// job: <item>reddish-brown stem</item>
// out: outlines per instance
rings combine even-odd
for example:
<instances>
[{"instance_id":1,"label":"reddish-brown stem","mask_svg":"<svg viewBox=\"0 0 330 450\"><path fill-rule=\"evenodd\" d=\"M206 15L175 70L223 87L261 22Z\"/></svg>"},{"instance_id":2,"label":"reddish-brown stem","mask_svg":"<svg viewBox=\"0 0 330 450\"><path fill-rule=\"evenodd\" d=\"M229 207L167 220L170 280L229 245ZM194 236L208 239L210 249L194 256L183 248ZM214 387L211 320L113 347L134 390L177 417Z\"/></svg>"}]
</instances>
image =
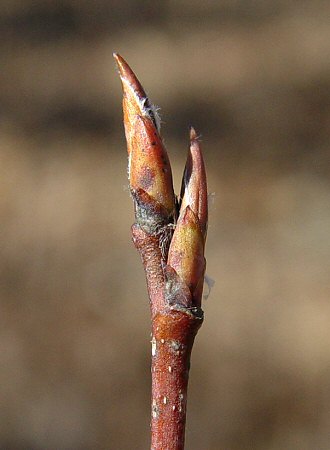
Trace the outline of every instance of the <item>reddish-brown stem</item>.
<instances>
[{"instance_id":1,"label":"reddish-brown stem","mask_svg":"<svg viewBox=\"0 0 330 450\"><path fill-rule=\"evenodd\" d=\"M152 407L151 430L151 450L184 450L187 392L191 351L196 333L202 322L202 316L195 315L187 310L177 310L172 307L157 315L154 319L152 325Z\"/></svg>"},{"instance_id":2,"label":"reddish-brown stem","mask_svg":"<svg viewBox=\"0 0 330 450\"><path fill-rule=\"evenodd\" d=\"M160 242L160 237L149 234L142 230L138 224L134 224L132 227L132 236L135 247L139 250L146 276L148 293L150 302L151 316L153 320L156 314L164 308L165 301L164 294L164 274L162 268L164 264L162 257Z\"/></svg>"},{"instance_id":3,"label":"reddish-brown stem","mask_svg":"<svg viewBox=\"0 0 330 450\"><path fill-rule=\"evenodd\" d=\"M198 308L188 308L182 305L180 299L182 292L178 285L178 297L173 299L170 305L166 298L166 280L163 269L164 263L158 237L150 235L142 230L139 225L134 224L132 228L133 241L140 253L145 271L149 294L152 319L152 365L151 370L152 374L151 425L151 450L184 450L187 392L191 351L196 334L203 321L202 311Z\"/></svg>"}]
</instances>

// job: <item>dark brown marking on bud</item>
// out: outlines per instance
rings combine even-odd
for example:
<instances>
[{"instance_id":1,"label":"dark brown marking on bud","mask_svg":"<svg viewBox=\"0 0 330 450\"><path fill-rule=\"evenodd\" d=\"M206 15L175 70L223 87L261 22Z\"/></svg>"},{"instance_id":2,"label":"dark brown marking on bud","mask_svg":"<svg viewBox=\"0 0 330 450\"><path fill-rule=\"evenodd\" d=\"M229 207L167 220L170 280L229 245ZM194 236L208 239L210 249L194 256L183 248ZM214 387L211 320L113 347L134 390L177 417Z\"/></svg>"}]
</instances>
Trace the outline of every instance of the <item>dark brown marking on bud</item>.
<instances>
[{"instance_id":1,"label":"dark brown marking on bud","mask_svg":"<svg viewBox=\"0 0 330 450\"><path fill-rule=\"evenodd\" d=\"M147 166L143 166L139 174L139 182L142 189L147 191L152 185L154 181L155 173L155 171L151 168Z\"/></svg>"}]
</instances>

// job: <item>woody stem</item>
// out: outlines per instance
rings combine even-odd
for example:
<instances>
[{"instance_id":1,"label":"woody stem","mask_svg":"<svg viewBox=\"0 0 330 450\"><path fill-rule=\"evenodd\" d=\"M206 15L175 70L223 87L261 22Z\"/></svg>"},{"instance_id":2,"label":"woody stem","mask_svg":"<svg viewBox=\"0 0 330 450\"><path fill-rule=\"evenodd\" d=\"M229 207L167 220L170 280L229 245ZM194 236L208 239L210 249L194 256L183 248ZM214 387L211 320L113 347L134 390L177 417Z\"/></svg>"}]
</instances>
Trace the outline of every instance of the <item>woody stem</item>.
<instances>
[{"instance_id":1,"label":"woody stem","mask_svg":"<svg viewBox=\"0 0 330 450\"><path fill-rule=\"evenodd\" d=\"M172 300L170 305L165 299L165 279L162 267L164 263L159 243L159 237L143 231L139 225L135 224L132 228L133 241L140 253L147 278L148 290L150 300L152 324L152 364L151 368L152 378L151 423L151 450L184 450L186 413L187 391L191 352L195 336L202 323L203 317L202 311L197 308L193 309L183 306L179 301Z\"/></svg>"},{"instance_id":2,"label":"woody stem","mask_svg":"<svg viewBox=\"0 0 330 450\"><path fill-rule=\"evenodd\" d=\"M202 318L187 311L172 308L157 315L152 322L152 403L151 432L151 450L184 450L186 413L187 391L191 352L195 336L202 322Z\"/></svg>"}]
</instances>

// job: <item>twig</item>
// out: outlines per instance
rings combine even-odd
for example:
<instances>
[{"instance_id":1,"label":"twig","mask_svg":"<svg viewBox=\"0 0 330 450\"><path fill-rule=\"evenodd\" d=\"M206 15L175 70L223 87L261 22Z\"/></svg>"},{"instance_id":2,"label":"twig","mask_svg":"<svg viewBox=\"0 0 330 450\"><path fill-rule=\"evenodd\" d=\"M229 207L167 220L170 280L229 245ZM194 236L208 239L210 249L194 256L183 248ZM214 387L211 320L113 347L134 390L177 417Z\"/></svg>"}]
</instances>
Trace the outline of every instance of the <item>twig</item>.
<instances>
[{"instance_id":1,"label":"twig","mask_svg":"<svg viewBox=\"0 0 330 450\"><path fill-rule=\"evenodd\" d=\"M132 227L133 242L140 253L146 275L151 310L152 330L152 368L151 435L151 450L184 450L184 443L188 378L191 352L195 336L203 320L201 301L205 268L204 250L207 226L207 191L205 170L199 142L195 130L191 127L190 136L190 146L179 200L174 195L170 163L159 133L159 122L157 112L150 102L136 76L121 56L114 53L123 87L123 102L124 122L129 160L128 172L131 192L135 208L135 223Z\"/></svg>"}]
</instances>

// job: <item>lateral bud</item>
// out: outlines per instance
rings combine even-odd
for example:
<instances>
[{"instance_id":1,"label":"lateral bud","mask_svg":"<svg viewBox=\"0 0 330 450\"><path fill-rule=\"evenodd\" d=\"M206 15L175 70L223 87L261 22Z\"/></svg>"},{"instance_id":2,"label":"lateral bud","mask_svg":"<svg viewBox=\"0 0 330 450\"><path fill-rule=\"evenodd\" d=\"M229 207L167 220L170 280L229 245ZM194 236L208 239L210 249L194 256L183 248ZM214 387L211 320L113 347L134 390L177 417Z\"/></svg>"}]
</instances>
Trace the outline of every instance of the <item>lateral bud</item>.
<instances>
[{"instance_id":1,"label":"lateral bud","mask_svg":"<svg viewBox=\"0 0 330 450\"><path fill-rule=\"evenodd\" d=\"M205 241L207 232L208 214L207 183L205 167L200 144L195 129L191 126L190 135L190 146L183 176L180 196L181 198L181 208L182 212L188 205L198 218L199 224Z\"/></svg>"},{"instance_id":2,"label":"lateral bud","mask_svg":"<svg viewBox=\"0 0 330 450\"><path fill-rule=\"evenodd\" d=\"M204 238L200 227L198 218L189 205L183 210L181 210L180 214L170 245L168 257L168 266L175 270L181 281L187 285L190 291L192 304L184 306L192 307L201 305L201 298L202 294L205 269L204 246Z\"/></svg>"}]
</instances>

